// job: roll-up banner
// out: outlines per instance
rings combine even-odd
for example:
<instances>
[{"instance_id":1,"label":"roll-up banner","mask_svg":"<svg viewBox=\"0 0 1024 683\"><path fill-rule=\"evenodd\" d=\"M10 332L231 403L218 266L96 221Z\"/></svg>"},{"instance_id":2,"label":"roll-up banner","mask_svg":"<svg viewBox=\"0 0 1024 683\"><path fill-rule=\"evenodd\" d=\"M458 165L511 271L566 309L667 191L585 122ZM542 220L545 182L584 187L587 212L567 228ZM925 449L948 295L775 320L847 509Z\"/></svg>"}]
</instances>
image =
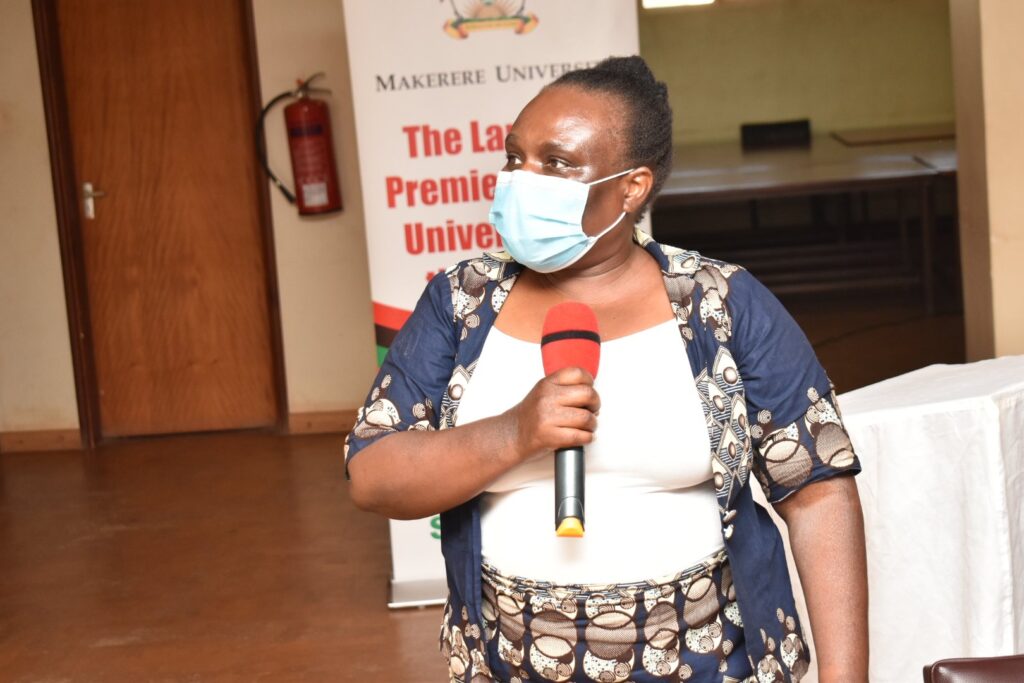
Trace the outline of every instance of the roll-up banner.
<instances>
[{"instance_id":1,"label":"roll-up banner","mask_svg":"<svg viewBox=\"0 0 1024 683\"><path fill-rule=\"evenodd\" d=\"M343 0L357 137L378 360L382 360L396 333L410 313L429 278L458 261L501 248L500 238L487 219L497 173L504 163L504 139L520 109L545 85L565 72L595 63L608 56L638 53L636 3L632 0ZM391 522L392 577L390 606L395 607L442 602L446 594L438 517L420 520Z\"/></svg>"}]
</instances>

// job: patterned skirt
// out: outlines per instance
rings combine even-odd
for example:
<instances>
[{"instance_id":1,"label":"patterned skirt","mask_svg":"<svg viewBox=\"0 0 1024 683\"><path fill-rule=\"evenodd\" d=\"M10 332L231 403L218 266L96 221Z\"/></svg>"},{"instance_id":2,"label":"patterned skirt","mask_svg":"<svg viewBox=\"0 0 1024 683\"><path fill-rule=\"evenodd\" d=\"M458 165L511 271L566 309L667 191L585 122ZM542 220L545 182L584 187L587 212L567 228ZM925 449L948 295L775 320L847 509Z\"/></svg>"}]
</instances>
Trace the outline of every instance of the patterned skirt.
<instances>
[{"instance_id":1,"label":"patterned skirt","mask_svg":"<svg viewBox=\"0 0 1024 683\"><path fill-rule=\"evenodd\" d=\"M744 646L741 615L737 606L730 569L723 551L674 576L634 583L610 585L560 585L505 575L486 563L483 567L483 611L488 660L494 681L578 681L592 683L660 683L686 681L693 683L743 683L755 680Z\"/></svg>"}]
</instances>

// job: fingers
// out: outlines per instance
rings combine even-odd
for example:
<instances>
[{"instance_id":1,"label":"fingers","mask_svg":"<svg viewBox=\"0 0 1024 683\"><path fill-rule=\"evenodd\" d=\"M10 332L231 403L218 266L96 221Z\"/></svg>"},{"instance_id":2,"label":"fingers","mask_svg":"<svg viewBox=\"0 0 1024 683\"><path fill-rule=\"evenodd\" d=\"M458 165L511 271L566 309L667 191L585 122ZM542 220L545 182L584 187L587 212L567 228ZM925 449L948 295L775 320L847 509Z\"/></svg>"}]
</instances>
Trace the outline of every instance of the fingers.
<instances>
[{"instance_id":1,"label":"fingers","mask_svg":"<svg viewBox=\"0 0 1024 683\"><path fill-rule=\"evenodd\" d=\"M564 448L570 448L588 445L594 440L594 434L592 431L576 430L563 428L558 432L555 443L550 450L556 450Z\"/></svg>"},{"instance_id":2,"label":"fingers","mask_svg":"<svg viewBox=\"0 0 1024 683\"><path fill-rule=\"evenodd\" d=\"M540 380L525 398L511 412L518 435L517 441L521 458L533 457L543 452L588 444L593 441L593 433L597 427L597 414L601 404L600 398L593 386L593 377L582 368L565 368Z\"/></svg>"},{"instance_id":3,"label":"fingers","mask_svg":"<svg viewBox=\"0 0 1024 683\"><path fill-rule=\"evenodd\" d=\"M597 418L592 411L588 409L563 406L556 410L555 414L551 415L552 422L560 428L578 431L592 432L596 430L597 426Z\"/></svg>"},{"instance_id":4,"label":"fingers","mask_svg":"<svg viewBox=\"0 0 1024 683\"><path fill-rule=\"evenodd\" d=\"M562 406L548 416L549 420L545 448L547 451L586 445L593 441L598 422L593 412L584 408L575 408Z\"/></svg>"},{"instance_id":5,"label":"fingers","mask_svg":"<svg viewBox=\"0 0 1024 683\"><path fill-rule=\"evenodd\" d=\"M577 367L566 367L554 373L543 380L562 388L555 394L560 404L586 408L594 413L599 412L601 403L599 395L593 387L594 379L587 370Z\"/></svg>"},{"instance_id":6,"label":"fingers","mask_svg":"<svg viewBox=\"0 0 1024 683\"><path fill-rule=\"evenodd\" d=\"M574 385L570 386L561 387L557 393L553 396L553 400L559 405L577 408L583 408L592 413L598 413L601 403L600 397L593 387L585 385Z\"/></svg>"},{"instance_id":7,"label":"fingers","mask_svg":"<svg viewBox=\"0 0 1024 683\"><path fill-rule=\"evenodd\" d=\"M584 384L592 386L594 382L594 377L587 371L582 368L574 366L570 366L561 369L551 374L547 378L556 384L563 385L569 385Z\"/></svg>"}]
</instances>

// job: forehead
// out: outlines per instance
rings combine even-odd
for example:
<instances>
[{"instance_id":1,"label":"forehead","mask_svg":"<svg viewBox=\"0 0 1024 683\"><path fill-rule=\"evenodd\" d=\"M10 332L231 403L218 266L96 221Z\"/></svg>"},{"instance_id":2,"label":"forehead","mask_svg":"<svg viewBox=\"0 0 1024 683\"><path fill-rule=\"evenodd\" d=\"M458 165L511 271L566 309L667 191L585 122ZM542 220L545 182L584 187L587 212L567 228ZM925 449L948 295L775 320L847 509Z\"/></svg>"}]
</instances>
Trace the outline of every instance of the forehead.
<instances>
[{"instance_id":1,"label":"forehead","mask_svg":"<svg viewBox=\"0 0 1024 683\"><path fill-rule=\"evenodd\" d=\"M512 129L513 136L520 142L541 144L550 142L579 144L604 140L617 145L621 138L623 117L623 106L617 97L607 93L590 91L572 86L549 86L528 103L517 118Z\"/></svg>"}]
</instances>

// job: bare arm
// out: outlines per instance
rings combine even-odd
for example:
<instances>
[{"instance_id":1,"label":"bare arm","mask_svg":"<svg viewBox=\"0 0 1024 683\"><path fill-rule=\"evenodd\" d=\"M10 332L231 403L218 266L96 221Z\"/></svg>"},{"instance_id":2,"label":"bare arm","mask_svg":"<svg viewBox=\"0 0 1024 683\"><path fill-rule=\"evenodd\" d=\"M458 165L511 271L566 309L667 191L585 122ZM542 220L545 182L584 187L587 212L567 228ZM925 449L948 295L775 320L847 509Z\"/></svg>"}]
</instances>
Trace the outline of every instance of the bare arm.
<instances>
[{"instance_id":1,"label":"bare arm","mask_svg":"<svg viewBox=\"0 0 1024 683\"><path fill-rule=\"evenodd\" d=\"M816 648L820 683L868 683L867 575L863 520L859 496L853 477L841 476L811 484L774 506L789 527L790 543L805 595Z\"/></svg>"},{"instance_id":2,"label":"bare arm","mask_svg":"<svg viewBox=\"0 0 1024 683\"><path fill-rule=\"evenodd\" d=\"M580 368L566 368L539 381L520 404L500 415L447 430L398 432L381 438L357 454L349 463L352 499L358 507L397 519L419 518L450 509L480 493L490 482L515 465L555 449L591 443L600 401L593 387L593 378Z\"/></svg>"}]
</instances>

